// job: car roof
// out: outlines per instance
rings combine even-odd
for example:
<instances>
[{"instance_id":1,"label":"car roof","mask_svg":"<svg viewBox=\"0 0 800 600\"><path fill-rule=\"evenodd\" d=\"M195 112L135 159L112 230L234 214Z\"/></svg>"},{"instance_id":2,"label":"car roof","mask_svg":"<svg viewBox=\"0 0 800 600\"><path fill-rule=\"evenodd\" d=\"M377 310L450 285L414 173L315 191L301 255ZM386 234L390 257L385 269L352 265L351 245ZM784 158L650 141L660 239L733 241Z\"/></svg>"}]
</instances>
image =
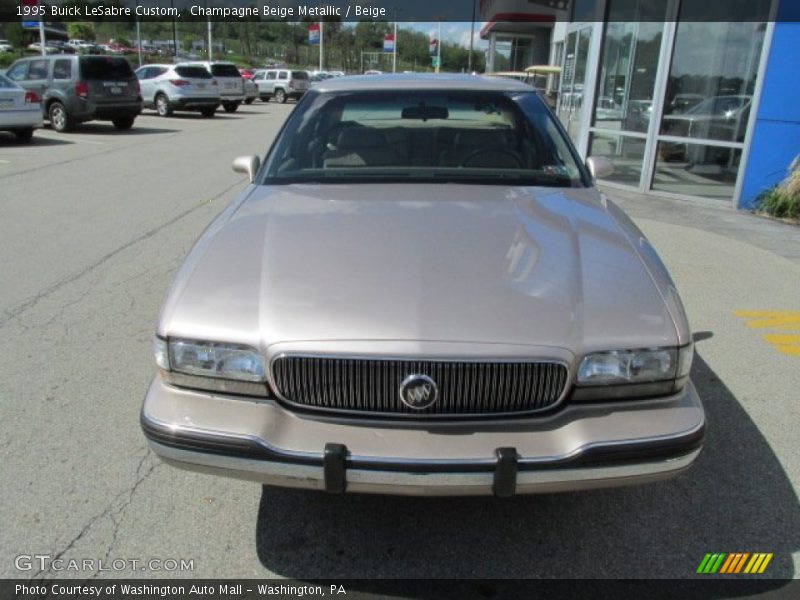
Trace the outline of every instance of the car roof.
<instances>
[{"instance_id":1,"label":"car roof","mask_svg":"<svg viewBox=\"0 0 800 600\"><path fill-rule=\"evenodd\" d=\"M511 91L530 92L533 88L516 80L506 78L457 74L383 74L381 75L358 75L326 80L315 86L315 91L324 92L368 91L375 90L449 90L492 91Z\"/></svg>"}]
</instances>

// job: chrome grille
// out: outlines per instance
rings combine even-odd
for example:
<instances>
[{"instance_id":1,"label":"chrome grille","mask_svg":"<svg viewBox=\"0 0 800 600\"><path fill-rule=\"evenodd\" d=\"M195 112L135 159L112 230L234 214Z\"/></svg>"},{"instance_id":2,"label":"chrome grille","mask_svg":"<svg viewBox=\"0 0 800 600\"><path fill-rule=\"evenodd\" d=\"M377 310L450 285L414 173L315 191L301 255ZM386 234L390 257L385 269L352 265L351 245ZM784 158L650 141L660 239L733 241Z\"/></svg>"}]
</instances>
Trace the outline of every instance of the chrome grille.
<instances>
[{"instance_id":1,"label":"chrome grille","mask_svg":"<svg viewBox=\"0 0 800 600\"><path fill-rule=\"evenodd\" d=\"M494 362L387 360L282 356L272 361L272 374L278 395L289 403L307 408L413 416L433 416L503 414L536 411L550 407L558 401L567 386L568 370L564 364L552 362ZM421 410L409 408L400 399L399 390L404 379L413 374L428 375L438 384L438 400L428 408Z\"/></svg>"}]
</instances>

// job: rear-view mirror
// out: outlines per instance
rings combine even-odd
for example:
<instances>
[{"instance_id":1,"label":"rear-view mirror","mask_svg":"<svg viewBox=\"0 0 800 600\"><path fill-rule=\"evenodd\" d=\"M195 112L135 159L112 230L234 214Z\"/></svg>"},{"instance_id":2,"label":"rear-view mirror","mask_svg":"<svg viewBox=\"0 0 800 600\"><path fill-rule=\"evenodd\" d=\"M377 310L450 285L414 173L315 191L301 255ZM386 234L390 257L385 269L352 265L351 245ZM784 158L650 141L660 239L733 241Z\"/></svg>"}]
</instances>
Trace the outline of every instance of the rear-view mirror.
<instances>
[{"instance_id":1,"label":"rear-view mirror","mask_svg":"<svg viewBox=\"0 0 800 600\"><path fill-rule=\"evenodd\" d=\"M401 114L401 119L410 119L426 121L432 119L446 119L450 116L447 107L433 106L413 106L403 108Z\"/></svg>"}]
</instances>

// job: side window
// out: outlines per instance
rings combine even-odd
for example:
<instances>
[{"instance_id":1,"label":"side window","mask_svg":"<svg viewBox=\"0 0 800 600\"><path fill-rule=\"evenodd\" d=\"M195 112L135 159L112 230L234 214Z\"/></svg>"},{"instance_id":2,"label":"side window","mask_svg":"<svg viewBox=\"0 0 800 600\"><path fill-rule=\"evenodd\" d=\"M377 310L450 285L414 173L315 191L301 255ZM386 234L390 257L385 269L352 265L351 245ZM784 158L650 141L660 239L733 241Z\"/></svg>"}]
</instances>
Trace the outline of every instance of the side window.
<instances>
[{"instance_id":1,"label":"side window","mask_svg":"<svg viewBox=\"0 0 800 600\"><path fill-rule=\"evenodd\" d=\"M278 79L283 80L289 79L288 78L288 73L285 71L281 71L279 74Z\"/></svg>"},{"instance_id":2,"label":"side window","mask_svg":"<svg viewBox=\"0 0 800 600\"><path fill-rule=\"evenodd\" d=\"M136 74L138 79L143 80L152 78L154 74L154 69L151 67L147 67L137 71Z\"/></svg>"},{"instance_id":3,"label":"side window","mask_svg":"<svg viewBox=\"0 0 800 600\"><path fill-rule=\"evenodd\" d=\"M162 75L167 72L167 69L162 67L155 67L150 69L149 77L153 78L158 77Z\"/></svg>"},{"instance_id":4,"label":"side window","mask_svg":"<svg viewBox=\"0 0 800 600\"><path fill-rule=\"evenodd\" d=\"M269 71L268 73L267 71L266 79L271 80L275 80L276 78L276 72L274 71Z\"/></svg>"},{"instance_id":5,"label":"side window","mask_svg":"<svg viewBox=\"0 0 800 600\"><path fill-rule=\"evenodd\" d=\"M49 61L45 60L31 60L28 76L28 80L42 80L47 79L48 73L48 67Z\"/></svg>"},{"instance_id":6,"label":"side window","mask_svg":"<svg viewBox=\"0 0 800 600\"><path fill-rule=\"evenodd\" d=\"M253 79L257 81L263 80L265 77L265 73L263 72L259 72L258 74L257 72L253 78Z\"/></svg>"},{"instance_id":7,"label":"side window","mask_svg":"<svg viewBox=\"0 0 800 600\"><path fill-rule=\"evenodd\" d=\"M28 63L26 60L25 62L21 62L14 65L6 72L6 76L10 79L16 81L20 81L25 79L28 68Z\"/></svg>"},{"instance_id":8,"label":"side window","mask_svg":"<svg viewBox=\"0 0 800 600\"><path fill-rule=\"evenodd\" d=\"M63 79L67 80L71 79L72 75L72 61L67 59L62 59L54 61L53 72L53 79Z\"/></svg>"}]
</instances>

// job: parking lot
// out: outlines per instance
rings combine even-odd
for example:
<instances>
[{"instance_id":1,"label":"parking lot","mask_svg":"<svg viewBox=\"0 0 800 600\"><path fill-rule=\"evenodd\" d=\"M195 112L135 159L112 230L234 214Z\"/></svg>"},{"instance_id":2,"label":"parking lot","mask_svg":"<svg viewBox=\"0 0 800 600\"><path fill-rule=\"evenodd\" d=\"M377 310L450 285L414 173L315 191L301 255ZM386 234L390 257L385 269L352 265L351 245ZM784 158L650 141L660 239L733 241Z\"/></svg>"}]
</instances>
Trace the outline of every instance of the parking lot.
<instances>
[{"instance_id":1,"label":"parking lot","mask_svg":"<svg viewBox=\"0 0 800 600\"><path fill-rule=\"evenodd\" d=\"M207 120L192 114L162 118L147 110L130 132L116 132L109 123L88 123L70 135L40 129L29 146L0 133L0 399L2 404L0 498L5 523L0 558L1 577L87 576L83 573L15 569L16 556L42 554L68 559L192 559L192 572L94 571L98 576L293 577L532 577L692 577L706 552L774 552L766 577L794 577L800 567L800 427L800 336L800 260L797 228L713 206L625 196L622 202L662 255L681 291L697 340L693 378L706 407L709 430L705 450L692 470L678 479L644 487L512 498L428 499L329 495L277 489L175 470L159 463L148 448L137 421L142 398L154 371L151 343L155 319L170 278L200 232L246 182L229 167L236 155L262 154L293 106L259 102Z\"/></svg>"}]
</instances>

